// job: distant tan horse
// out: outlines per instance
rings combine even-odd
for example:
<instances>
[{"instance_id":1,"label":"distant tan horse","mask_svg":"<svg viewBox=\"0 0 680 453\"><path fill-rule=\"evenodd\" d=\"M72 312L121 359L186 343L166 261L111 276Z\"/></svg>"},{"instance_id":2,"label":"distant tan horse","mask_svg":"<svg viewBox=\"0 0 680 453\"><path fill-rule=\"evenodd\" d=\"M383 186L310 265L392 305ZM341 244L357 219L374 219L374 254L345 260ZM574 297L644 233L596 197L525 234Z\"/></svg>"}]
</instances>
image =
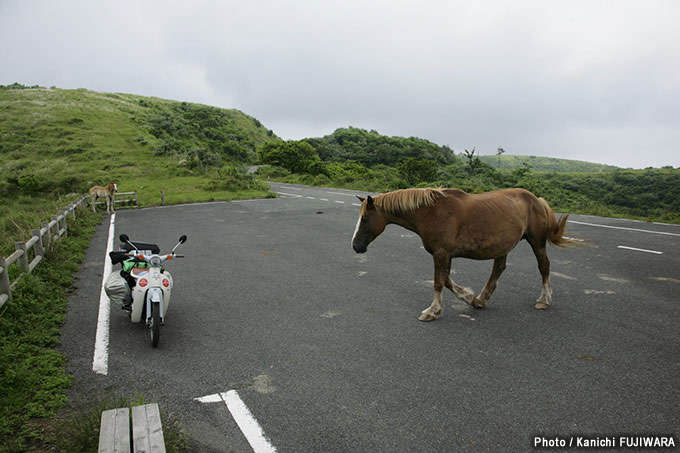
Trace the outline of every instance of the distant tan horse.
<instances>
[{"instance_id":1,"label":"distant tan horse","mask_svg":"<svg viewBox=\"0 0 680 453\"><path fill-rule=\"evenodd\" d=\"M93 213L96 212L95 202L97 198L104 197L106 201L107 213L115 212L114 201L114 194L117 190L117 182L115 181L104 187L100 186L94 186L89 189L90 200Z\"/></svg>"},{"instance_id":2,"label":"distant tan horse","mask_svg":"<svg viewBox=\"0 0 680 453\"><path fill-rule=\"evenodd\" d=\"M552 289L549 278L549 262L546 251L546 242L563 247L572 244L573 240L563 237L568 216L563 214L558 221L546 201L523 189L507 189L478 194L470 194L458 189L404 189L365 199L358 197L362 202L359 217L352 241L352 246L357 253L364 253L371 242L390 224L397 224L416 233L421 237L424 248L434 257L434 298L432 304L418 316L421 321L433 321L443 314L442 291L444 285L458 297L474 307L484 307L495 289L499 277L506 267L507 254L524 238L529 242L536 257L542 278L542 292L535 305L536 309L547 309L552 299ZM471 289L462 287L454 283L450 278L451 262L455 256L479 260L495 259L490 278L477 298Z\"/></svg>"}]
</instances>

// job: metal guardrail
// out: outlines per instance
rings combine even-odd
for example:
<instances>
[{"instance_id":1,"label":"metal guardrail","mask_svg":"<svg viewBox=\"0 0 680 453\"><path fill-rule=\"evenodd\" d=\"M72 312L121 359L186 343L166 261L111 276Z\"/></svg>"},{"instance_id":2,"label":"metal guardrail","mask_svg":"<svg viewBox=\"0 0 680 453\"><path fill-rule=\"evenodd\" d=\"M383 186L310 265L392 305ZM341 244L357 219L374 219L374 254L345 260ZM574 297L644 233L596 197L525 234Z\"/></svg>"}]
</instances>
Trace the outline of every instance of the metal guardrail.
<instances>
[{"instance_id":1,"label":"metal guardrail","mask_svg":"<svg viewBox=\"0 0 680 453\"><path fill-rule=\"evenodd\" d=\"M41 229L33 229L31 238L27 241L16 241L15 246L15 251L7 257L0 256L0 310L12 297L12 292L22 276L33 271L33 270L45 256L45 252L51 248L55 242L67 236L68 232L67 216L76 217L76 210L88 204L88 196L83 195L62 211L52 217L50 222L41 222ZM12 283L9 276L9 267L17 262L22 272Z\"/></svg>"}]
</instances>

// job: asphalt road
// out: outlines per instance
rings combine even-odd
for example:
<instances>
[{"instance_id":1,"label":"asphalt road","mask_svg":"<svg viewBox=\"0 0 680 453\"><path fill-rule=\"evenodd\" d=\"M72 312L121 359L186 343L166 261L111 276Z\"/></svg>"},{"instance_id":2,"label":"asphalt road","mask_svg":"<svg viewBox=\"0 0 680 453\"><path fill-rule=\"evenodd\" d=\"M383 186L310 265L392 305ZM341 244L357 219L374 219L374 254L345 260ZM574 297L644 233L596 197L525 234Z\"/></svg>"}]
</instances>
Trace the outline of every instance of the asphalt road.
<instances>
[{"instance_id":1,"label":"asphalt road","mask_svg":"<svg viewBox=\"0 0 680 453\"><path fill-rule=\"evenodd\" d=\"M107 376L92 372L100 289L109 223L104 221L95 234L72 295L60 348L69 358L69 370L76 376L70 395L75 402L115 394L142 394L147 401L158 401L162 411L177 418L198 451L253 451L224 402L202 403L195 399L235 389L271 445L281 452L531 451L534 437L664 434L680 436L680 331L677 325L680 313L680 226L572 215L567 234L594 244L570 249L549 248L554 294L551 309L542 311L532 308L540 292L540 276L530 247L522 241L509 256L507 268L487 308L473 309L446 292L444 317L426 324L416 319L432 300L433 263L416 234L392 225L360 256L349 246L358 213L353 191L274 184L281 198L117 211L114 234L155 242L167 251L182 233L190 237L181 250L187 257L167 264L176 284L158 349L151 348L145 326L131 324L122 309L111 307ZM490 274L492 262L458 259L453 261L453 280L478 292Z\"/></svg>"}]
</instances>

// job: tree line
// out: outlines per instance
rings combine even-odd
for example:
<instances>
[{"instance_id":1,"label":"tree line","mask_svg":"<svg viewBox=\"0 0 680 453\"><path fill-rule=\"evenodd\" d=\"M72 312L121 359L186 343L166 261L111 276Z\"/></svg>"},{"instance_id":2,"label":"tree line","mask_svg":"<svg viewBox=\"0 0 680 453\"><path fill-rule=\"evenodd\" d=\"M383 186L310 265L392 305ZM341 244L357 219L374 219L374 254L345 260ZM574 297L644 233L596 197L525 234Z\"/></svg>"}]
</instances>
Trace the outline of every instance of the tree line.
<instances>
[{"instance_id":1,"label":"tree line","mask_svg":"<svg viewBox=\"0 0 680 453\"><path fill-rule=\"evenodd\" d=\"M610 216L619 216L680 223L680 169L665 167L661 169L629 170L618 169L594 172L537 172L527 160L513 170L497 168L483 161L474 148L456 153L453 149L418 138L386 137L375 132L354 128L342 128L328 136L296 141L275 141L262 145L258 150L259 163L272 165L260 169L260 175L268 179L314 185L342 187L370 191L383 192L409 187L437 186L442 187L456 187L472 193L512 187L523 187L547 199L556 210Z\"/></svg>"}]
</instances>

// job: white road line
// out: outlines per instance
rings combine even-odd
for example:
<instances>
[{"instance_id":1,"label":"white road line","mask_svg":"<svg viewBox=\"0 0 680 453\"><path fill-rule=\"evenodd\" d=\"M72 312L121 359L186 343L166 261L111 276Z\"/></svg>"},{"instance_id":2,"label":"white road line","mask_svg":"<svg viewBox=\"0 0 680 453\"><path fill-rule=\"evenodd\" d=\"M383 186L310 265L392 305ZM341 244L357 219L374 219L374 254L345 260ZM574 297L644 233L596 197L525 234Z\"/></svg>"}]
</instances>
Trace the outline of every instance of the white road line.
<instances>
[{"instance_id":1,"label":"white road line","mask_svg":"<svg viewBox=\"0 0 680 453\"><path fill-rule=\"evenodd\" d=\"M352 203L353 206L359 206L360 208L361 204L357 203Z\"/></svg>"},{"instance_id":2,"label":"white road line","mask_svg":"<svg viewBox=\"0 0 680 453\"><path fill-rule=\"evenodd\" d=\"M299 198L302 198L302 195L292 194L280 192L276 192L277 194L287 196Z\"/></svg>"},{"instance_id":3,"label":"white road line","mask_svg":"<svg viewBox=\"0 0 680 453\"><path fill-rule=\"evenodd\" d=\"M568 220L569 223L598 227L606 228L623 230L641 232L655 234L672 236L676 236L680 237L680 234L676 233L664 232L642 229L624 227L605 225L589 223L576 221L572 220Z\"/></svg>"},{"instance_id":4,"label":"white road line","mask_svg":"<svg viewBox=\"0 0 680 453\"><path fill-rule=\"evenodd\" d=\"M344 204L345 202L344 201L340 201L336 200L335 203Z\"/></svg>"},{"instance_id":5,"label":"white road line","mask_svg":"<svg viewBox=\"0 0 680 453\"><path fill-rule=\"evenodd\" d=\"M330 201L328 199L324 198L320 198L321 201L327 201L325 202Z\"/></svg>"},{"instance_id":6,"label":"white road line","mask_svg":"<svg viewBox=\"0 0 680 453\"><path fill-rule=\"evenodd\" d=\"M327 191L324 193L335 195L339 195L346 196L355 197L355 194L351 194L345 193L335 192Z\"/></svg>"},{"instance_id":7,"label":"white road line","mask_svg":"<svg viewBox=\"0 0 680 453\"><path fill-rule=\"evenodd\" d=\"M655 254L661 255L664 252L651 250L637 248L619 245L617 248L622 249L637 251Z\"/></svg>"},{"instance_id":8,"label":"white road line","mask_svg":"<svg viewBox=\"0 0 680 453\"><path fill-rule=\"evenodd\" d=\"M313 197L307 196L306 198L308 199L315 200L315 197Z\"/></svg>"},{"instance_id":9,"label":"white road line","mask_svg":"<svg viewBox=\"0 0 680 453\"><path fill-rule=\"evenodd\" d=\"M235 390L231 390L220 394L236 422L245 436L255 453L266 452L276 452L275 448L265 436L264 432L245 404L243 402Z\"/></svg>"},{"instance_id":10,"label":"white road line","mask_svg":"<svg viewBox=\"0 0 680 453\"><path fill-rule=\"evenodd\" d=\"M108 372L108 356L109 334L110 312L110 301L104 289L104 284L108 276L111 272L112 266L109 254L113 248L115 229L115 212L110 216L110 223L103 275L101 288L95 345L93 360L93 372L107 376Z\"/></svg>"}]
</instances>

